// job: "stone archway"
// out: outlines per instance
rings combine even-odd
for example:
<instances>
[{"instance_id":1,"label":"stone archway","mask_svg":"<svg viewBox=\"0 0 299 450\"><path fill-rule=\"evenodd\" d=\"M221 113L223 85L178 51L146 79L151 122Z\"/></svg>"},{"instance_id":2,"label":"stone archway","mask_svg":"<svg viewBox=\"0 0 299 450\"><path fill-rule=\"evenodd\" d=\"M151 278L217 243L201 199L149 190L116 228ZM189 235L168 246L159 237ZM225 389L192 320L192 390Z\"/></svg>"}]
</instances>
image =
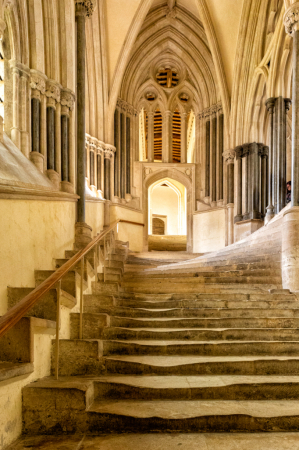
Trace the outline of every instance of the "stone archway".
<instances>
[{"instance_id":1,"label":"stone archway","mask_svg":"<svg viewBox=\"0 0 299 450\"><path fill-rule=\"evenodd\" d=\"M192 182L190 178L186 175L180 171L174 168L166 168L154 172L146 176L143 183L143 201L145 216L144 239L144 251L148 251L148 213L148 190L152 184L164 179L171 179L179 182L185 186L187 194L187 203L186 207L187 211L187 251L192 253L193 249L193 244L192 203Z\"/></svg>"}]
</instances>

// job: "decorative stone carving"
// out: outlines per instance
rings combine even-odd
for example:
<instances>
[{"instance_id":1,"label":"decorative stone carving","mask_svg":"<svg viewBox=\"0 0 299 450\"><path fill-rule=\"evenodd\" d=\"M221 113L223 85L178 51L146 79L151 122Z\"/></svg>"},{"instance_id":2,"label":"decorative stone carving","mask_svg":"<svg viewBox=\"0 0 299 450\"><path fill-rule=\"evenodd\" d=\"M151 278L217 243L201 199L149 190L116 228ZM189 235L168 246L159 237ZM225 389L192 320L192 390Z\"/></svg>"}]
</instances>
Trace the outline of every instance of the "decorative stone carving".
<instances>
[{"instance_id":1,"label":"decorative stone carving","mask_svg":"<svg viewBox=\"0 0 299 450\"><path fill-rule=\"evenodd\" d=\"M145 178L149 175L150 175L152 171L151 168L144 168L144 178Z\"/></svg>"},{"instance_id":2,"label":"decorative stone carving","mask_svg":"<svg viewBox=\"0 0 299 450\"><path fill-rule=\"evenodd\" d=\"M132 105L131 105L125 101L119 98L117 101L117 106L119 109L127 114L132 115L132 116L137 114L137 112Z\"/></svg>"},{"instance_id":3,"label":"decorative stone carving","mask_svg":"<svg viewBox=\"0 0 299 450\"><path fill-rule=\"evenodd\" d=\"M51 80L47 80L45 94L48 99L54 99L56 103L60 102L60 86L56 82Z\"/></svg>"},{"instance_id":4,"label":"decorative stone carving","mask_svg":"<svg viewBox=\"0 0 299 450\"><path fill-rule=\"evenodd\" d=\"M298 29L299 15L299 2L296 2L287 10L284 16L284 22L285 28L287 33L292 36L293 32L297 30Z\"/></svg>"},{"instance_id":5,"label":"decorative stone carving","mask_svg":"<svg viewBox=\"0 0 299 450\"><path fill-rule=\"evenodd\" d=\"M177 8L175 7L171 9L168 7L166 10L166 15L167 19L176 19L177 15Z\"/></svg>"},{"instance_id":6,"label":"decorative stone carving","mask_svg":"<svg viewBox=\"0 0 299 450\"><path fill-rule=\"evenodd\" d=\"M228 165L230 164L234 164L235 154L235 150L228 150L224 152L223 155L225 161Z\"/></svg>"},{"instance_id":7,"label":"decorative stone carving","mask_svg":"<svg viewBox=\"0 0 299 450\"><path fill-rule=\"evenodd\" d=\"M180 97L181 102L186 103L189 101L189 95L185 93L181 93L183 94L180 94L179 99Z\"/></svg>"},{"instance_id":8,"label":"decorative stone carving","mask_svg":"<svg viewBox=\"0 0 299 450\"><path fill-rule=\"evenodd\" d=\"M75 0L76 8L76 14L83 15L87 15L85 16L89 17L93 14L96 2L95 0Z\"/></svg>"},{"instance_id":9,"label":"decorative stone carving","mask_svg":"<svg viewBox=\"0 0 299 450\"><path fill-rule=\"evenodd\" d=\"M40 74L36 72L31 72L31 78L30 85L32 92L32 97L40 99L40 95L42 94L44 95L45 94L46 86L45 78Z\"/></svg>"},{"instance_id":10,"label":"decorative stone carving","mask_svg":"<svg viewBox=\"0 0 299 450\"><path fill-rule=\"evenodd\" d=\"M154 101L156 98L156 94L152 92L148 92L146 95L146 99L149 101Z\"/></svg>"},{"instance_id":11,"label":"decorative stone carving","mask_svg":"<svg viewBox=\"0 0 299 450\"><path fill-rule=\"evenodd\" d=\"M63 89L61 92L60 96L61 100L60 101L62 106L66 106L71 111L73 111L75 102L75 95L71 90L67 89Z\"/></svg>"}]
</instances>

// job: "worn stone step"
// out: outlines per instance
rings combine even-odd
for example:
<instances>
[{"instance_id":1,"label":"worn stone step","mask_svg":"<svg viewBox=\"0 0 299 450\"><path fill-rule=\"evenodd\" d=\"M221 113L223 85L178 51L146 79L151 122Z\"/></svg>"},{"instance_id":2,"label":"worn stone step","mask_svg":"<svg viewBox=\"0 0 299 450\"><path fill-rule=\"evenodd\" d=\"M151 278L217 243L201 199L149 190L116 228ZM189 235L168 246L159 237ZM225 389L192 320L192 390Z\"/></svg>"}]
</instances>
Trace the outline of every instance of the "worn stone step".
<instances>
[{"instance_id":1,"label":"worn stone step","mask_svg":"<svg viewBox=\"0 0 299 450\"><path fill-rule=\"evenodd\" d=\"M89 294L85 294L83 299L84 311L86 313L98 313L98 312L101 307L114 306L115 304L115 299L114 295Z\"/></svg>"},{"instance_id":2,"label":"worn stone step","mask_svg":"<svg viewBox=\"0 0 299 450\"><path fill-rule=\"evenodd\" d=\"M94 381L96 398L106 399L137 400L239 400L299 400L299 376L279 376L275 375L261 376L241 376L235 375L223 376L140 376L108 375Z\"/></svg>"},{"instance_id":3,"label":"worn stone step","mask_svg":"<svg viewBox=\"0 0 299 450\"><path fill-rule=\"evenodd\" d=\"M86 340L88 339L78 340L80 339L66 340L63 339L59 341L60 346L59 351L59 375L62 376L95 375L99 375L104 373L105 369L102 358L103 354L103 342L100 340ZM55 363L55 355L56 343L54 339L52 343L52 374L54 373Z\"/></svg>"},{"instance_id":4,"label":"worn stone step","mask_svg":"<svg viewBox=\"0 0 299 450\"><path fill-rule=\"evenodd\" d=\"M109 327L110 323L110 318L107 314L88 313L84 313L82 318L83 326L83 335L84 339L101 339L102 335L102 331L105 327ZM79 339L80 317L80 313L70 313L70 339Z\"/></svg>"},{"instance_id":5,"label":"worn stone step","mask_svg":"<svg viewBox=\"0 0 299 450\"><path fill-rule=\"evenodd\" d=\"M105 265L104 263L105 268L111 268L120 269L122 274L124 271L124 265L123 261L111 260L107 261L105 261Z\"/></svg>"},{"instance_id":6,"label":"worn stone step","mask_svg":"<svg viewBox=\"0 0 299 450\"><path fill-rule=\"evenodd\" d=\"M209 278L227 278L254 277L281 277L281 268L275 269L271 268L262 270L261 269L243 270L235 270L217 271L213 270L209 271L190 271L190 268L186 271L181 270L175 273L175 278L202 278L200 277ZM133 280L137 281L140 278L144 280L152 279L161 278L167 279L173 277L173 272L164 271L154 272L146 272L140 273L142 272L129 272L125 273L124 277L124 281Z\"/></svg>"},{"instance_id":7,"label":"worn stone step","mask_svg":"<svg viewBox=\"0 0 299 450\"><path fill-rule=\"evenodd\" d=\"M299 318L257 318L223 318L219 319L215 318L204 319L196 318L175 318L177 319L169 318L160 319L154 318L128 318L112 316L110 318L110 327L135 328L178 328L182 327L187 328L262 328L299 328Z\"/></svg>"},{"instance_id":8,"label":"worn stone step","mask_svg":"<svg viewBox=\"0 0 299 450\"><path fill-rule=\"evenodd\" d=\"M136 293L120 293L120 300L149 301L155 302L173 300L207 300L238 301L279 301L283 300L288 301L293 301L299 304L299 298L294 294L286 293L282 294L281 291L274 291L271 293L265 290L255 289L247 293L236 292L229 289L223 289L221 293L217 292L209 293L210 292L203 293L199 292L195 293L170 293L166 294ZM274 292L280 292L277 294Z\"/></svg>"},{"instance_id":9,"label":"worn stone step","mask_svg":"<svg viewBox=\"0 0 299 450\"><path fill-rule=\"evenodd\" d=\"M144 308L148 309L187 308L211 308L232 309L241 308L246 310L251 308L268 309L297 309L299 306L299 301L282 300L266 301L255 300L257 301L237 301L215 300L183 300L151 301L129 300L120 298L115 300L115 306L121 308Z\"/></svg>"},{"instance_id":10,"label":"worn stone step","mask_svg":"<svg viewBox=\"0 0 299 450\"><path fill-rule=\"evenodd\" d=\"M278 289L282 288L282 284L255 284L251 282L245 283L238 283L222 284L217 282L213 283L200 283L196 281L191 283L180 283L182 282L175 283L175 281L166 285L165 282L155 280L155 283L147 283L122 282L122 286L125 292L137 294L188 294L193 293L197 294L213 293L217 294L234 293L249 294L253 293L266 292L272 289Z\"/></svg>"},{"instance_id":11,"label":"worn stone step","mask_svg":"<svg viewBox=\"0 0 299 450\"><path fill-rule=\"evenodd\" d=\"M119 292L119 282L109 281L106 282L100 281L96 282L93 282L92 285L93 294L96 295L102 295L106 296L109 295L113 295L118 296Z\"/></svg>"},{"instance_id":12,"label":"worn stone step","mask_svg":"<svg viewBox=\"0 0 299 450\"><path fill-rule=\"evenodd\" d=\"M164 290L174 285L180 289L189 288L193 285L197 287L206 284L252 284L256 285L261 284L266 284L281 285L281 276L273 276L269 277L255 276L246 277L242 276L238 277L219 277L215 276L211 277L194 276L190 277L158 277L153 279L147 278L132 278L123 280L123 285L125 288L132 287L138 292L140 288L150 288L150 291L154 291L161 286Z\"/></svg>"},{"instance_id":13,"label":"worn stone step","mask_svg":"<svg viewBox=\"0 0 299 450\"><path fill-rule=\"evenodd\" d=\"M54 321L56 321L57 307L57 293L56 289L51 289L48 293L44 295L36 305L27 312L26 316L39 318ZM20 301L34 290L34 288L16 288L8 287L8 308L10 309ZM61 304L71 309L76 306L77 302L76 298L72 295L64 290L61 290ZM66 286L62 283L63 287L67 287L69 284Z\"/></svg>"},{"instance_id":14,"label":"worn stone step","mask_svg":"<svg viewBox=\"0 0 299 450\"><path fill-rule=\"evenodd\" d=\"M198 341L221 340L235 340L246 341L250 340L271 341L299 341L299 329L295 328L291 329L287 328L277 329L270 328L240 329L236 328L222 329L164 329L157 329L103 328L96 327L97 323L95 319L91 320L89 326L86 326L84 317L84 337L87 339L102 338L106 340L185 340ZM71 333L71 337L78 338L78 330L77 333Z\"/></svg>"},{"instance_id":15,"label":"worn stone step","mask_svg":"<svg viewBox=\"0 0 299 450\"><path fill-rule=\"evenodd\" d=\"M277 355L294 356L299 355L299 341L271 341L273 342L265 341L200 341L166 341L135 340L126 341L116 340L114 341L103 341L103 356L119 354L126 355L191 355L222 356L229 355L233 356L248 355Z\"/></svg>"},{"instance_id":16,"label":"worn stone step","mask_svg":"<svg viewBox=\"0 0 299 450\"><path fill-rule=\"evenodd\" d=\"M225 308L221 309L205 308L189 308L167 309L124 308L110 307L108 306L99 308L99 312L113 316L121 317L144 318L174 318L178 317L185 318L245 318L264 318L266 317L295 318L299 317L299 309L275 309L245 308L247 309L240 308L232 309Z\"/></svg>"},{"instance_id":17,"label":"worn stone step","mask_svg":"<svg viewBox=\"0 0 299 450\"><path fill-rule=\"evenodd\" d=\"M98 274L98 281L101 282L120 282L122 278L122 274L118 273L110 273L105 270L105 273L102 273Z\"/></svg>"},{"instance_id":18,"label":"worn stone step","mask_svg":"<svg viewBox=\"0 0 299 450\"><path fill-rule=\"evenodd\" d=\"M271 356L203 356L154 356L146 355L140 356L114 355L105 358L105 362L106 372L112 374L151 375L251 375L299 375L299 357L283 356L279 356L275 355Z\"/></svg>"}]
</instances>

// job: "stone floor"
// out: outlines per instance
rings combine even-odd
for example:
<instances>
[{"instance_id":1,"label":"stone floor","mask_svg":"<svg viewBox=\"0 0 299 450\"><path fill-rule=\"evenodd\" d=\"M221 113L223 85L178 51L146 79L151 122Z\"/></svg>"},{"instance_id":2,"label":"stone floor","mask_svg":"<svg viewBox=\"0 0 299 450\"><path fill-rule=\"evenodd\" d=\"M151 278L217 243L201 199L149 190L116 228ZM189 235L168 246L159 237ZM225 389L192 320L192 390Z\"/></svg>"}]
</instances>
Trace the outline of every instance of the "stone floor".
<instances>
[{"instance_id":1,"label":"stone floor","mask_svg":"<svg viewBox=\"0 0 299 450\"><path fill-rule=\"evenodd\" d=\"M157 434L143 435L139 434L133 435L117 435L96 437L86 436L54 437L50 436L24 437L13 444L6 450L118 450L173 450L177 449L192 450L295 450L299 450L299 433L265 433L261 434L165 434L161 435Z\"/></svg>"}]
</instances>

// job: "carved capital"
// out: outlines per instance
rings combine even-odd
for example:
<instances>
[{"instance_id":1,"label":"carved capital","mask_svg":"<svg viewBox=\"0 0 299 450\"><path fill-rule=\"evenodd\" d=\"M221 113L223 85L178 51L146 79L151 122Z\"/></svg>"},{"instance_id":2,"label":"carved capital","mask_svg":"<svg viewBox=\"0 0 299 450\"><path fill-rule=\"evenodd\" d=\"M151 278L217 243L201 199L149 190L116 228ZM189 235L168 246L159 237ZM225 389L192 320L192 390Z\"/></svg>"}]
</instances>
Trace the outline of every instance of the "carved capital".
<instances>
[{"instance_id":1,"label":"carved capital","mask_svg":"<svg viewBox=\"0 0 299 450\"><path fill-rule=\"evenodd\" d=\"M132 116L137 114L137 112L132 105L131 105L125 101L119 98L117 101L117 107L123 112L129 115L133 115Z\"/></svg>"},{"instance_id":2,"label":"carved capital","mask_svg":"<svg viewBox=\"0 0 299 450\"><path fill-rule=\"evenodd\" d=\"M235 154L235 150L228 150L223 153L223 157L225 161L228 164L226 165L233 164L234 164Z\"/></svg>"},{"instance_id":3,"label":"carved capital","mask_svg":"<svg viewBox=\"0 0 299 450\"><path fill-rule=\"evenodd\" d=\"M47 80L46 86L46 90L45 94L48 99L52 99L56 101L55 102L59 103L60 101L60 86L55 81L51 80Z\"/></svg>"},{"instance_id":4,"label":"carved capital","mask_svg":"<svg viewBox=\"0 0 299 450\"><path fill-rule=\"evenodd\" d=\"M289 7L284 16L284 22L286 33L287 33L291 36L292 36L294 31L298 30L299 14L299 2L295 2Z\"/></svg>"},{"instance_id":5,"label":"carved capital","mask_svg":"<svg viewBox=\"0 0 299 450\"><path fill-rule=\"evenodd\" d=\"M289 110L290 110L292 102L292 100L288 98L286 98L284 99L285 105L285 109L287 114Z\"/></svg>"},{"instance_id":6,"label":"carved capital","mask_svg":"<svg viewBox=\"0 0 299 450\"><path fill-rule=\"evenodd\" d=\"M237 160L241 159L243 155L243 147L241 146L237 146L235 150L235 155Z\"/></svg>"},{"instance_id":7,"label":"carved capital","mask_svg":"<svg viewBox=\"0 0 299 450\"><path fill-rule=\"evenodd\" d=\"M45 95L46 85L45 77L40 74L39 73L34 71L35 72L31 72L31 77L30 86L33 91L38 91L39 93Z\"/></svg>"},{"instance_id":8,"label":"carved capital","mask_svg":"<svg viewBox=\"0 0 299 450\"><path fill-rule=\"evenodd\" d=\"M273 114L275 105L276 99L272 97L273 98L268 98L265 103L266 107L270 114Z\"/></svg>"},{"instance_id":9,"label":"carved capital","mask_svg":"<svg viewBox=\"0 0 299 450\"><path fill-rule=\"evenodd\" d=\"M93 14L96 2L95 0L75 0L76 11L76 15L83 15L89 17Z\"/></svg>"},{"instance_id":10,"label":"carved capital","mask_svg":"<svg viewBox=\"0 0 299 450\"><path fill-rule=\"evenodd\" d=\"M71 90L67 89L63 89L61 92L61 105L66 107L69 108L70 111L73 111L75 102L75 95Z\"/></svg>"}]
</instances>

